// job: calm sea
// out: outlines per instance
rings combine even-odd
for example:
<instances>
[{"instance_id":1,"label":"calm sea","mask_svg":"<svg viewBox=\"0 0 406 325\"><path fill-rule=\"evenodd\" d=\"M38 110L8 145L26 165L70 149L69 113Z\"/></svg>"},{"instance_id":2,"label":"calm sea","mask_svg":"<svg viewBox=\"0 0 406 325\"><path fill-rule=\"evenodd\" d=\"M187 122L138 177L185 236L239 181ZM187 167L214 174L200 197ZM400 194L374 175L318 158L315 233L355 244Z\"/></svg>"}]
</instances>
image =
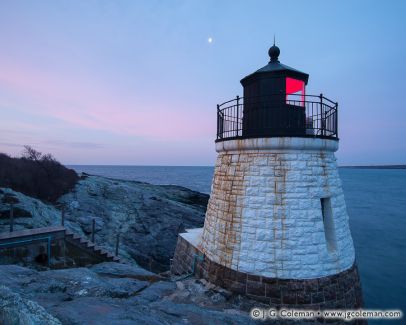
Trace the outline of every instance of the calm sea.
<instances>
[{"instance_id":1,"label":"calm sea","mask_svg":"<svg viewBox=\"0 0 406 325\"><path fill-rule=\"evenodd\" d=\"M342 180L350 220L350 224L356 250L366 304L368 308L380 309L399 308L406 312L406 170L364 169L358 169L340 168L339 172ZM152 166L70 166L77 171L120 179L135 180L147 182L154 184L171 184L180 185L201 192L210 193L213 167L174 167ZM384 323L380 321L373 324Z\"/></svg>"}]
</instances>

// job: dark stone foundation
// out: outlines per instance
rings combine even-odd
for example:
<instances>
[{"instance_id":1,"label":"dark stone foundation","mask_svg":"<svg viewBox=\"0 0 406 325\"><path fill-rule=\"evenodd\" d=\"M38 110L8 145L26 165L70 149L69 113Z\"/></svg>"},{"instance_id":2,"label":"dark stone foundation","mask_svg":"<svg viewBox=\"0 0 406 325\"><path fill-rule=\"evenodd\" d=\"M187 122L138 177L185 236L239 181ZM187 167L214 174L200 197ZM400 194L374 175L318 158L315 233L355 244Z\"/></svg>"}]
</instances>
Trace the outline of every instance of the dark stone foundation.
<instances>
[{"instance_id":1,"label":"dark stone foundation","mask_svg":"<svg viewBox=\"0 0 406 325\"><path fill-rule=\"evenodd\" d=\"M187 274L193 274L199 278L203 278L214 284L229 290L237 294L242 294L268 304L273 307L279 308L322 309L357 309L363 306L362 294L358 271L356 263L349 269L338 274L314 279L281 279L258 276L236 271L211 261L200 251L181 236L179 236L174 257L172 261L171 272L176 275Z\"/></svg>"}]
</instances>

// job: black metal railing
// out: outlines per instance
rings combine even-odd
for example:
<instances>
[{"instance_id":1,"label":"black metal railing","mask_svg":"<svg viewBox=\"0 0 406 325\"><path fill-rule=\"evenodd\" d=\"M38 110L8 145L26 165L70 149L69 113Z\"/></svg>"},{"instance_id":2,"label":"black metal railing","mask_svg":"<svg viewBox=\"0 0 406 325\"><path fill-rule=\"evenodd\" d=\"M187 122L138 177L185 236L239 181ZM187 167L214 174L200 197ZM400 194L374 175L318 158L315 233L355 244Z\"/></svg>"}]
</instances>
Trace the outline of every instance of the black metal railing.
<instances>
[{"instance_id":1,"label":"black metal railing","mask_svg":"<svg viewBox=\"0 0 406 325\"><path fill-rule=\"evenodd\" d=\"M217 106L217 141L221 141L241 138L293 136L306 137L314 137L338 139L338 103L332 101L328 99L321 94L318 96L313 95L281 94L247 98L238 97Z\"/></svg>"}]
</instances>

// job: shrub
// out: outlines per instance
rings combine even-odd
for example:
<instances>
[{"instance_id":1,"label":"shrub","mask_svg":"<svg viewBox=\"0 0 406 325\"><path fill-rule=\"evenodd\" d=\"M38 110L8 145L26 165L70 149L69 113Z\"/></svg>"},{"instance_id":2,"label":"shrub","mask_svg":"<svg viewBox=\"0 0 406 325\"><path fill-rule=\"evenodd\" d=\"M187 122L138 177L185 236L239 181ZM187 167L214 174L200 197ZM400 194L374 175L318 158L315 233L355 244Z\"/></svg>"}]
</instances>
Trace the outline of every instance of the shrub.
<instances>
[{"instance_id":1,"label":"shrub","mask_svg":"<svg viewBox=\"0 0 406 325\"><path fill-rule=\"evenodd\" d=\"M39 199L53 203L62 195L70 191L75 185L79 178L75 171L67 168L61 164L50 154L43 154L26 145L21 158L13 158L0 152L0 187L8 187L14 190Z\"/></svg>"}]
</instances>

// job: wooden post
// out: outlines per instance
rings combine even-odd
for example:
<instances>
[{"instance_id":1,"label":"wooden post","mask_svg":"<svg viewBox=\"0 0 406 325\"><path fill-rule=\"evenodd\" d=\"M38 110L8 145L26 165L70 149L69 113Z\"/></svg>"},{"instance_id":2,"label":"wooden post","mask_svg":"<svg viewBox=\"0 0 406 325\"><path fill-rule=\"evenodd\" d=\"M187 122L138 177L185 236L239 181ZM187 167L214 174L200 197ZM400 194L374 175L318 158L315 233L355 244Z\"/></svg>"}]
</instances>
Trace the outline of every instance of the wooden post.
<instances>
[{"instance_id":1,"label":"wooden post","mask_svg":"<svg viewBox=\"0 0 406 325\"><path fill-rule=\"evenodd\" d=\"M66 245L65 238L62 242L62 254L64 266L66 267L67 263L66 262Z\"/></svg>"},{"instance_id":2,"label":"wooden post","mask_svg":"<svg viewBox=\"0 0 406 325\"><path fill-rule=\"evenodd\" d=\"M115 256L118 256L119 246L119 239L120 235L118 232L116 239L115 254Z\"/></svg>"},{"instance_id":3,"label":"wooden post","mask_svg":"<svg viewBox=\"0 0 406 325\"><path fill-rule=\"evenodd\" d=\"M51 254L51 241L50 237L48 237L47 252L48 253L47 256L48 257L47 260L48 267L50 266Z\"/></svg>"},{"instance_id":4,"label":"wooden post","mask_svg":"<svg viewBox=\"0 0 406 325\"><path fill-rule=\"evenodd\" d=\"M13 232L14 225L14 221L13 204L11 204L10 207L10 232Z\"/></svg>"},{"instance_id":5,"label":"wooden post","mask_svg":"<svg viewBox=\"0 0 406 325\"><path fill-rule=\"evenodd\" d=\"M91 240L94 244L95 232L95 220L93 217L92 224L92 231L91 236Z\"/></svg>"},{"instance_id":6,"label":"wooden post","mask_svg":"<svg viewBox=\"0 0 406 325\"><path fill-rule=\"evenodd\" d=\"M64 226L65 218L65 208L66 207L62 206L61 215L61 225Z\"/></svg>"}]
</instances>

